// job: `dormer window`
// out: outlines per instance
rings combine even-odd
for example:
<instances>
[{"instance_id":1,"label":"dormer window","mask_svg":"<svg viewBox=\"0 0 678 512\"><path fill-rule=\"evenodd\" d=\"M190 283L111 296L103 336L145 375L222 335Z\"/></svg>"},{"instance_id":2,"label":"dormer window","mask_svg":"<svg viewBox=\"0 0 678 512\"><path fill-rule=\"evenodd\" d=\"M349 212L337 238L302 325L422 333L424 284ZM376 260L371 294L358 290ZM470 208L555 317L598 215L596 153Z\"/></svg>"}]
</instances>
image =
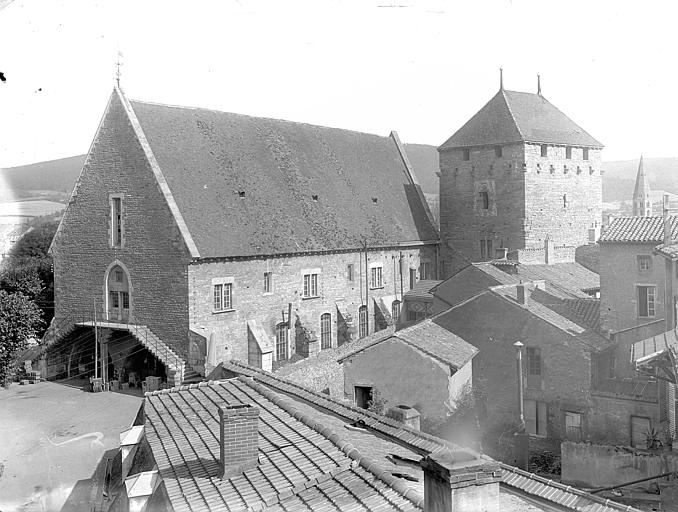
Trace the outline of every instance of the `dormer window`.
<instances>
[{"instance_id":1,"label":"dormer window","mask_svg":"<svg viewBox=\"0 0 678 512\"><path fill-rule=\"evenodd\" d=\"M471 160L470 159L470 149L468 148L463 148L462 151L462 160L467 161Z\"/></svg>"}]
</instances>

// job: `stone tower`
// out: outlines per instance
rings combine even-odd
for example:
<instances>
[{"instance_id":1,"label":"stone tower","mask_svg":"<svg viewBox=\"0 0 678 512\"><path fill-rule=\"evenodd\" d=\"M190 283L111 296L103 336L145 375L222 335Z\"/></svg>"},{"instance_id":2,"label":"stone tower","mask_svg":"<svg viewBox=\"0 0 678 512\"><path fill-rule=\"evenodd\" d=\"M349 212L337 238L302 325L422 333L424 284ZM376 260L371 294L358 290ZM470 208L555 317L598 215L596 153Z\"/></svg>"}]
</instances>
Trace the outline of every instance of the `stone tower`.
<instances>
[{"instance_id":1,"label":"stone tower","mask_svg":"<svg viewBox=\"0 0 678 512\"><path fill-rule=\"evenodd\" d=\"M648 217L652 216L652 204L650 194L650 190L649 181L643 167L643 158L641 154L637 175L633 197L633 217Z\"/></svg>"},{"instance_id":2,"label":"stone tower","mask_svg":"<svg viewBox=\"0 0 678 512\"><path fill-rule=\"evenodd\" d=\"M543 260L547 237L558 254L567 254L573 261L575 248L589 242L591 234L601 224L602 206L601 151L604 146L543 97L539 84L537 94L504 90L502 83L496 95L438 149L440 157L440 222L442 270L446 277L472 262L492 259L508 250L509 256L532 254Z\"/></svg>"}]
</instances>

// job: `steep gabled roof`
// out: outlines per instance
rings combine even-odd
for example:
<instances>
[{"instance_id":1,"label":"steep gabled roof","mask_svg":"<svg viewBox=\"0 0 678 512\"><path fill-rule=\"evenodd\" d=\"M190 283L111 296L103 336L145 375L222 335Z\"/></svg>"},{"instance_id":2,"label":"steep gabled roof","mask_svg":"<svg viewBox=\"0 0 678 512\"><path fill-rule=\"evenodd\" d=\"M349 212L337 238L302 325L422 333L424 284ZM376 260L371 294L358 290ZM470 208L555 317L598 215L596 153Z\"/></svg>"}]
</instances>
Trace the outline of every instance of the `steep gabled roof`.
<instances>
[{"instance_id":1,"label":"steep gabled roof","mask_svg":"<svg viewBox=\"0 0 678 512\"><path fill-rule=\"evenodd\" d=\"M664 234L664 229L663 218L659 216L651 217L621 217L613 220L599 239L599 243L648 243L659 244L663 242ZM678 221L676 217L670 217L671 227L672 239L678 238Z\"/></svg>"},{"instance_id":2,"label":"steep gabled roof","mask_svg":"<svg viewBox=\"0 0 678 512\"><path fill-rule=\"evenodd\" d=\"M498 93L465 124L439 148L442 149L523 142L543 143L593 147L604 146L565 115L541 95L500 89Z\"/></svg>"},{"instance_id":3,"label":"steep gabled roof","mask_svg":"<svg viewBox=\"0 0 678 512\"><path fill-rule=\"evenodd\" d=\"M387 137L279 120L253 117L210 110L130 101L132 113L137 119L201 257L248 256L360 248L365 239L371 247L437 240L438 234L420 190L405 164L397 144L397 136Z\"/></svg>"}]
</instances>

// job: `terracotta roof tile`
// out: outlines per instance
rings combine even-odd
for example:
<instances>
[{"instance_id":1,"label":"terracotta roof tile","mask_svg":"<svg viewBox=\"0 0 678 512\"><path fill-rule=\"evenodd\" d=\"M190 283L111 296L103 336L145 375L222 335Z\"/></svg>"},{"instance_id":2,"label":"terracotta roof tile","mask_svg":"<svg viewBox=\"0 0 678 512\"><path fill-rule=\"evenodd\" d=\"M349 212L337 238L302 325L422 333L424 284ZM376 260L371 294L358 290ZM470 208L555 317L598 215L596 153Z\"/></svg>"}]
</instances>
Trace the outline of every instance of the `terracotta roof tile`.
<instances>
[{"instance_id":1,"label":"terracotta roof tile","mask_svg":"<svg viewBox=\"0 0 678 512\"><path fill-rule=\"evenodd\" d=\"M622 217L613 219L613 220L599 239L599 243L650 243L659 244L663 242L664 232L663 217L655 216L653 217ZM672 237L674 240L678 238L678 221L676 217L670 217Z\"/></svg>"}]
</instances>

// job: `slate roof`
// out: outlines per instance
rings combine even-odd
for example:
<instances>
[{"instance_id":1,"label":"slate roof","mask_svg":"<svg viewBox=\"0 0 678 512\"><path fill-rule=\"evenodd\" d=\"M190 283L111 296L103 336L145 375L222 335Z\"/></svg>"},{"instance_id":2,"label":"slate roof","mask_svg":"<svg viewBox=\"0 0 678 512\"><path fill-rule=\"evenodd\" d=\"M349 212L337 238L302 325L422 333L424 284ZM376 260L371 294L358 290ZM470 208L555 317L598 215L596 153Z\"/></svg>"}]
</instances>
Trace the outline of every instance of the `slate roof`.
<instances>
[{"instance_id":1,"label":"slate roof","mask_svg":"<svg viewBox=\"0 0 678 512\"><path fill-rule=\"evenodd\" d=\"M253 117L204 109L171 106L130 100L129 105L136 117L201 257L246 256L359 248L364 240L371 246L391 246L413 241L429 241L438 239L437 230L430 220L430 211L412 182L393 138L280 120Z\"/></svg>"},{"instance_id":2,"label":"slate roof","mask_svg":"<svg viewBox=\"0 0 678 512\"><path fill-rule=\"evenodd\" d=\"M235 361L220 364L226 370L236 375L245 376L279 394L280 402L287 401L304 413L311 414L321 422L330 425L336 432L342 428L340 422L344 420L344 436L362 452L370 452L370 456L382 466L384 457L394 452L403 455L408 453L399 450L410 450L409 457L417 462L419 457L444 449L456 450L460 448L450 442L410 428L394 420L333 399L324 394L313 391L260 369ZM499 463L503 471L503 481L500 492L507 498L500 501L507 512L531 510L528 505L536 506L538 510L583 510L599 512L611 512L615 511L638 512L638 509L620 504L527 472L503 463ZM345 427L360 421L366 426L364 430ZM409 488L422 488L422 481L417 484L408 481ZM544 500L546 507L540 507L540 500ZM523 499L526 494L529 499Z\"/></svg>"},{"instance_id":3,"label":"slate roof","mask_svg":"<svg viewBox=\"0 0 678 512\"><path fill-rule=\"evenodd\" d=\"M439 148L442 149L521 142L545 143L592 147L603 147L603 145L565 115L541 95L500 89L498 93Z\"/></svg>"},{"instance_id":4,"label":"slate roof","mask_svg":"<svg viewBox=\"0 0 678 512\"><path fill-rule=\"evenodd\" d=\"M467 363L478 353L478 349L450 331L434 323L429 318L416 324L396 332L392 336L375 340L370 344L359 348L341 357L338 361L341 362L380 343L395 339L399 340L418 349L433 358L444 363L457 370Z\"/></svg>"},{"instance_id":5,"label":"slate roof","mask_svg":"<svg viewBox=\"0 0 678 512\"><path fill-rule=\"evenodd\" d=\"M430 292L435 286L439 285L443 281L437 280L420 280L414 284L413 288L404 293L405 298L421 299L425 299L432 300L434 295Z\"/></svg>"},{"instance_id":6,"label":"slate roof","mask_svg":"<svg viewBox=\"0 0 678 512\"><path fill-rule=\"evenodd\" d=\"M622 217L613 219L613 220L599 239L599 243L650 243L659 244L663 242L664 232L663 218L659 216L651 217ZM676 217L670 217L672 239L678 238L678 221Z\"/></svg>"}]
</instances>

